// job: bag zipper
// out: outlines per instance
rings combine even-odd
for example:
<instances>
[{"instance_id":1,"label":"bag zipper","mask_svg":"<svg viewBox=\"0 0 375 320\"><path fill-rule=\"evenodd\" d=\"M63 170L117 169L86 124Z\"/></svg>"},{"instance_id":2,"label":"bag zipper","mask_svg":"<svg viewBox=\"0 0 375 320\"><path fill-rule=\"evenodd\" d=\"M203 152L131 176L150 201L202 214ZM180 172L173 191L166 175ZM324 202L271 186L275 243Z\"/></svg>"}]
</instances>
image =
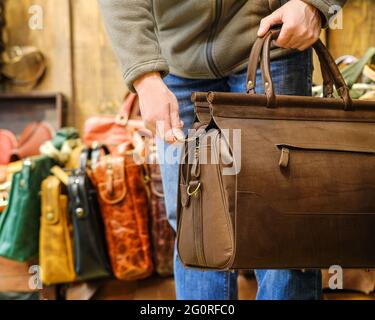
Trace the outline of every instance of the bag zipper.
<instances>
[{"instance_id":1,"label":"bag zipper","mask_svg":"<svg viewBox=\"0 0 375 320\"><path fill-rule=\"evenodd\" d=\"M290 158L290 151L293 150L297 151L324 152L333 152L350 153L354 153L371 155L375 155L375 150L359 147L354 146L336 145L307 145L300 144L302 145L284 144L276 144L276 147L281 150L281 154L279 162L279 167L287 168L289 164Z\"/></svg>"},{"instance_id":2,"label":"bag zipper","mask_svg":"<svg viewBox=\"0 0 375 320\"><path fill-rule=\"evenodd\" d=\"M216 0L215 7L215 16L214 21L211 28L206 48L206 56L208 64L210 70L217 78L221 78L222 76L220 72L217 67L213 58L213 41L216 35L216 33L219 22L222 12L222 0Z\"/></svg>"}]
</instances>

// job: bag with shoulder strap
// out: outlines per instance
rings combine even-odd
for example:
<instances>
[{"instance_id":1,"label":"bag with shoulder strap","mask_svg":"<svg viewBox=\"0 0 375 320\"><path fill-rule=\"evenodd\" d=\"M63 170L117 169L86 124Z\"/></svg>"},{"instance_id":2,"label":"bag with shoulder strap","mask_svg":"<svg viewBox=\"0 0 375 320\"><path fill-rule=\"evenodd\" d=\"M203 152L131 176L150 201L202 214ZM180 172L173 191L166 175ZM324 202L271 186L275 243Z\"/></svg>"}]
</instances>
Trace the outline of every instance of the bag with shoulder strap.
<instances>
[{"instance_id":1,"label":"bag with shoulder strap","mask_svg":"<svg viewBox=\"0 0 375 320\"><path fill-rule=\"evenodd\" d=\"M344 268L375 268L375 255L373 247L375 239L375 102L352 100L347 87L333 59L320 40L313 45L319 57L323 72L325 98L275 95L270 70L270 42L278 37L279 30L272 30L263 38L259 38L253 46L249 62L247 93L224 93L214 92L206 94L212 118L209 124L203 125L186 143L180 170L180 184L178 206L178 252L183 263L188 266L221 270L240 269L284 269L327 268L333 265L339 265ZM260 55L266 95L255 93L256 71ZM333 83L339 95L339 99L333 98Z\"/></svg>"},{"instance_id":2,"label":"bag with shoulder strap","mask_svg":"<svg viewBox=\"0 0 375 320\"><path fill-rule=\"evenodd\" d=\"M73 253L71 234L71 223L68 214L68 198L66 192L66 185L57 176L53 175L45 179L42 183L42 188L41 192L42 202L41 228L40 233L40 250L39 259L42 272L42 282L47 285L73 282L76 278L74 270ZM61 171L64 176L65 172L59 167L55 167L51 169Z\"/></svg>"},{"instance_id":3,"label":"bag with shoulder strap","mask_svg":"<svg viewBox=\"0 0 375 320\"><path fill-rule=\"evenodd\" d=\"M74 170L72 174L69 178L68 188L69 202L69 210L73 224L74 260L74 265L76 274L78 280L86 280L109 277L112 274L106 249L106 245L104 235L104 228L98 201L98 195L90 178L91 172L89 161L94 153L98 154L99 149L84 148L80 157L80 166L78 170ZM104 150L109 153L107 149Z\"/></svg>"},{"instance_id":4,"label":"bag with shoulder strap","mask_svg":"<svg viewBox=\"0 0 375 320\"><path fill-rule=\"evenodd\" d=\"M135 163L133 156L134 148L130 142L126 146L122 146L123 154L119 153L115 155L108 155L101 157L99 161L94 160L93 180L96 186L102 215L105 224L106 236L109 254L113 271L117 279L129 281L143 279L151 275L153 271L150 240L148 230L148 210L149 206L145 182L145 176L144 167Z\"/></svg>"}]
</instances>

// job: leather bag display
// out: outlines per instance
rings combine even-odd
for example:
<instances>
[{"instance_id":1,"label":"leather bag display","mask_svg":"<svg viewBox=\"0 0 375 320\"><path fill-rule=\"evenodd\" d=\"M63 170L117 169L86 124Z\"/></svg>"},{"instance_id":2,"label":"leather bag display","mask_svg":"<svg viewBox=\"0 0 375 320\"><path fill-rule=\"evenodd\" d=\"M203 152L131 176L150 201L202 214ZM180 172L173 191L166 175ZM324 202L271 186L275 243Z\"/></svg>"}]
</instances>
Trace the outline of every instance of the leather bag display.
<instances>
[{"instance_id":1,"label":"leather bag display","mask_svg":"<svg viewBox=\"0 0 375 320\"><path fill-rule=\"evenodd\" d=\"M150 152L148 169L150 177L149 188L151 205L150 216L151 223L150 231L151 235L154 263L156 272L161 276L165 277L173 275L175 239L175 233L168 221L166 211L162 181L159 164L158 164L156 152L156 146L153 140L149 145Z\"/></svg>"},{"instance_id":2,"label":"leather bag display","mask_svg":"<svg viewBox=\"0 0 375 320\"><path fill-rule=\"evenodd\" d=\"M7 165L10 161L11 154L12 150L16 149L18 145L18 142L16 136L11 132L10 131L1 129L0 132L0 165Z\"/></svg>"},{"instance_id":3,"label":"leather bag display","mask_svg":"<svg viewBox=\"0 0 375 320\"><path fill-rule=\"evenodd\" d=\"M130 119L134 109L137 95L130 93L126 98L118 116L102 116L89 118L85 123L83 140L86 145L91 146L95 144L107 145L111 150L117 146L128 141L133 141L133 136L136 131L145 129L143 121L134 119Z\"/></svg>"},{"instance_id":4,"label":"leather bag display","mask_svg":"<svg viewBox=\"0 0 375 320\"><path fill-rule=\"evenodd\" d=\"M13 260L22 262L29 261L38 257L39 247L39 238L40 216L41 208L39 195L42 181L50 174L50 170L54 164L53 159L43 156L29 158L24 160L22 170L13 175L7 209L0 215L0 256Z\"/></svg>"},{"instance_id":5,"label":"leather bag display","mask_svg":"<svg viewBox=\"0 0 375 320\"><path fill-rule=\"evenodd\" d=\"M107 244L113 272L117 279L129 281L143 279L151 275L153 271L153 266L151 252L151 245L149 237L148 228L149 223L148 216L148 200L145 183L143 166L135 163L133 157L131 150L127 150L126 154L113 156L109 155L104 156L98 161L92 161L96 164L93 173L93 179L97 188L97 192L102 215L105 226Z\"/></svg>"},{"instance_id":6,"label":"leather bag display","mask_svg":"<svg viewBox=\"0 0 375 320\"><path fill-rule=\"evenodd\" d=\"M42 182L41 198L42 196L42 210L40 236L40 250L39 259L42 272L42 282L47 285L66 283L73 282L75 278L72 241L71 236L71 224L68 215L68 198L66 192L66 186L55 176L50 176Z\"/></svg>"},{"instance_id":7,"label":"leather bag display","mask_svg":"<svg viewBox=\"0 0 375 320\"><path fill-rule=\"evenodd\" d=\"M352 100L347 87L333 59L320 40L313 45L319 57L324 77L324 98L275 95L270 72L269 50L272 40L276 39L279 31L274 30L256 41L250 56L248 75L247 93L224 93L212 92L206 95L212 117L209 125L202 125L185 145L184 160L180 167L180 184L178 206L178 252L183 263L188 266L223 270L238 269L280 269L327 268L333 265L339 265L344 268L375 268L375 102ZM260 55L265 95L255 93L255 76ZM203 153L207 153L207 165L200 159ZM340 98L333 98L333 83ZM235 130L240 133L235 139Z\"/></svg>"},{"instance_id":8,"label":"leather bag display","mask_svg":"<svg viewBox=\"0 0 375 320\"><path fill-rule=\"evenodd\" d=\"M78 280L87 280L108 277L111 275L111 270L106 249L104 234L104 228L98 201L98 196L89 176L90 170L88 161L91 157L93 151L98 152L90 148L87 148L82 151L80 158L80 169L74 170L72 174L69 178L68 190L69 202L69 211L73 224L74 262L75 271Z\"/></svg>"}]
</instances>

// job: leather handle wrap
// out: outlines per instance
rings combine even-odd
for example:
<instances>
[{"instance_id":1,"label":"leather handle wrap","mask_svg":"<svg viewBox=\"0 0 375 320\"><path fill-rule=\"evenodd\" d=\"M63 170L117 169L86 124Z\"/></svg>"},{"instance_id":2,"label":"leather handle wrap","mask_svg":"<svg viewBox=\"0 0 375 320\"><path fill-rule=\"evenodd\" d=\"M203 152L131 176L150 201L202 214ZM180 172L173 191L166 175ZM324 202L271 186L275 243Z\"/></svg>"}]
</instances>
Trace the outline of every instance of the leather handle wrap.
<instances>
[{"instance_id":1,"label":"leather handle wrap","mask_svg":"<svg viewBox=\"0 0 375 320\"><path fill-rule=\"evenodd\" d=\"M270 70L270 55L271 41L277 39L281 29L277 30L270 30L263 38L256 41L257 46L254 46L249 58L248 77L248 93L255 94L255 87L256 71L259 59L256 55L262 55L261 62L262 76L268 103L267 102L268 107L274 107L276 103L276 98ZM333 88L334 83L339 94L343 101L344 110L353 110L352 100L349 94L349 90L334 60L328 50L320 40L312 45L317 54L320 62L324 81L324 90L325 96L332 96ZM259 47L261 43L263 43L263 49L260 51Z\"/></svg>"}]
</instances>

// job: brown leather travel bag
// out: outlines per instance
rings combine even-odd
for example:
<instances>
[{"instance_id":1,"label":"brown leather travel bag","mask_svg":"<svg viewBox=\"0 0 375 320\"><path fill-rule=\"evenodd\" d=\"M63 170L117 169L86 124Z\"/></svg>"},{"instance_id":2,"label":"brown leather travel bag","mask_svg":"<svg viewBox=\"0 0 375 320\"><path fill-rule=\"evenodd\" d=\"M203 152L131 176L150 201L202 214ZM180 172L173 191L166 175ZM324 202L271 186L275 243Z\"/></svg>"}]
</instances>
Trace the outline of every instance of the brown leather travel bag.
<instances>
[{"instance_id":1,"label":"brown leather travel bag","mask_svg":"<svg viewBox=\"0 0 375 320\"><path fill-rule=\"evenodd\" d=\"M177 245L180 258L186 266L224 270L237 269L279 269L326 268L332 265L339 265L346 268L375 268L375 102L352 100L347 87L335 63L328 51L319 40L313 46L319 57L324 75L324 98L275 95L270 74L269 50L272 40L277 38L279 31L273 30L255 43L249 61L247 93L221 93L213 92L206 94L212 120L208 124L201 123L198 131L188 139L180 168L180 183L178 205L178 234ZM266 95L255 94L255 78L259 57L261 63ZM200 108L205 108L201 94L196 94L195 99ZM340 97L333 99L333 83Z\"/></svg>"}]
</instances>

